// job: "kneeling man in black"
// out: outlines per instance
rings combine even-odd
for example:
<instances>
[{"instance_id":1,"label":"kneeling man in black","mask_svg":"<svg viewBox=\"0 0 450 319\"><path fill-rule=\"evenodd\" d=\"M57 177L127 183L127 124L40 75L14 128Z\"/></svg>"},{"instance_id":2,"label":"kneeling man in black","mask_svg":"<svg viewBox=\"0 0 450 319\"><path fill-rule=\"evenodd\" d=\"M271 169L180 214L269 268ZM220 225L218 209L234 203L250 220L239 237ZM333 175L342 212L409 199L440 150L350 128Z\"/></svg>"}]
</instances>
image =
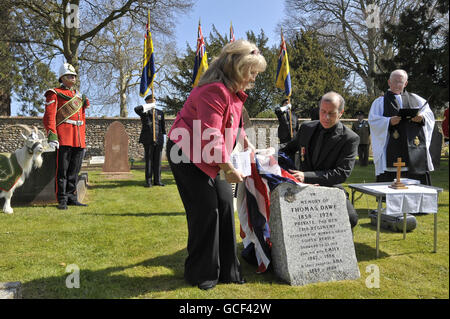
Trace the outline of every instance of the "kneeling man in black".
<instances>
[{"instance_id":1,"label":"kneeling man in black","mask_svg":"<svg viewBox=\"0 0 450 319\"><path fill-rule=\"evenodd\" d=\"M355 164L359 142L359 136L340 122L340 119L343 114L345 102L341 95L335 92L328 92L322 98L320 103L319 120L313 121L309 121L302 123L299 130L293 140L279 151L285 153L289 158L293 159L298 150L300 154L299 168L288 170L301 182L323 186L332 187L337 187L345 191L342 185L350 175ZM347 199L347 208L352 229L357 224L358 218L357 214L352 204L348 199L348 193L346 192ZM280 160L280 165L284 167L284 162Z\"/></svg>"}]
</instances>

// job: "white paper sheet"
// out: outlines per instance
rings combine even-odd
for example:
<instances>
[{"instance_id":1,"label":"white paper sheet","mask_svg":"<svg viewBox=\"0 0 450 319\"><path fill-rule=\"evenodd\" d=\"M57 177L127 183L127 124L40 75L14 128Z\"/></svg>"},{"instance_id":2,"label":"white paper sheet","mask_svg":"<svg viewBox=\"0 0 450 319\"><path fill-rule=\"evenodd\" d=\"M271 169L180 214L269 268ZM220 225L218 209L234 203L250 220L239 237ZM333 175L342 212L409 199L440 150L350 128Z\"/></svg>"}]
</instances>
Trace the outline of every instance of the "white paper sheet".
<instances>
[{"instance_id":1,"label":"white paper sheet","mask_svg":"<svg viewBox=\"0 0 450 319\"><path fill-rule=\"evenodd\" d=\"M244 176L244 177L252 175L251 174L251 167L250 154L251 154L250 150L249 150L242 152L238 152L231 154L230 160L234 167L241 172Z\"/></svg>"}]
</instances>

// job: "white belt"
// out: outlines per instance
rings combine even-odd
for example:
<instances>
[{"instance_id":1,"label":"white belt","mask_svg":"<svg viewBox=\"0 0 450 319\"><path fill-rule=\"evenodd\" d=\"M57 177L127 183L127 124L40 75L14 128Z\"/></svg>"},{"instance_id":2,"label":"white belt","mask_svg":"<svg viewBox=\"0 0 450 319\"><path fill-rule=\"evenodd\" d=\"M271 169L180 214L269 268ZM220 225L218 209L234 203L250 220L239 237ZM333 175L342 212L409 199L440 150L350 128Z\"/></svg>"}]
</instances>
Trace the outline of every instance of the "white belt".
<instances>
[{"instance_id":1,"label":"white belt","mask_svg":"<svg viewBox=\"0 0 450 319\"><path fill-rule=\"evenodd\" d=\"M63 121L66 123L67 123L77 126L81 126L83 125L83 121L79 121L67 119L68 120Z\"/></svg>"}]
</instances>

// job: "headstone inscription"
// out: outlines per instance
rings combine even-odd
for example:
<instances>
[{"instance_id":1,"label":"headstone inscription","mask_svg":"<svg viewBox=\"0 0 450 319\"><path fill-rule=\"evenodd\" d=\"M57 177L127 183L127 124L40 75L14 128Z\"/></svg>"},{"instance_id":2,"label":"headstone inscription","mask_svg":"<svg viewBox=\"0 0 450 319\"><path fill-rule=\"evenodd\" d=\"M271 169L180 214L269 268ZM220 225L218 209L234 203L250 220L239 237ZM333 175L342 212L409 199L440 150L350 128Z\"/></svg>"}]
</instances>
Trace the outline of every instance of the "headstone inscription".
<instances>
[{"instance_id":1,"label":"headstone inscription","mask_svg":"<svg viewBox=\"0 0 450 319\"><path fill-rule=\"evenodd\" d=\"M344 193L341 189L309 185L305 187L284 183L278 186L271 194L271 214L269 223L271 231L272 253L272 260L275 273L278 277L292 285L304 285L309 283L356 279L360 277L355 252L351 229L346 206L346 198Z\"/></svg>"},{"instance_id":2,"label":"headstone inscription","mask_svg":"<svg viewBox=\"0 0 450 319\"><path fill-rule=\"evenodd\" d=\"M99 165L99 164L103 165L105 161L105 156L92 156L90 160L89 161L89 165Z\"/></svg>"},{"instance_id":3,"label":"headstone inscription","mask_svg":"<svg viewBox=\"0 0 450 319\"><path fill-rule=\"evenodd\" d=\"M118 121L113 121L109 126L106 133L105 138L105 158L103 168L103 172L108 173L129 173L130 169L128 159L128 136L122 123Z\"/></svg>"}]
</instances>

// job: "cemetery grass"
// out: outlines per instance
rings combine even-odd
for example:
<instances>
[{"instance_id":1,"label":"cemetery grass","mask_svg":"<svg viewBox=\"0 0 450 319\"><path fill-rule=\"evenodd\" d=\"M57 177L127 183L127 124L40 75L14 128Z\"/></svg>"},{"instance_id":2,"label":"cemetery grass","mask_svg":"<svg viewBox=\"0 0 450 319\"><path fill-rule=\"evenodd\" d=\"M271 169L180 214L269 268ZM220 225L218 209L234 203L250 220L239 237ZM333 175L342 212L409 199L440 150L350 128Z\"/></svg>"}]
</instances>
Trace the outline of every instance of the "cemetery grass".
<instances>
[{"instance_id":1,"label":"cemetery grass","mask_svg":"<svg viewBox=\"0 0 450 319\"><path fill-rule=\"evenodd\" d=\"M449 202L448 159L444 159L439 170L432 174L433 185L442 187L445 191L439 196L438 235L438 253L432 253L433 243L433 215L416 216L418 225L414 231L407 234L406 240L401 239L403 234L382 230L380 240L380 259L375 258L375 227L370 224L367 211L376 207L375 199L363 194L355 203L359 216L359 222L354 231L355 246L361 278L357 280L310 284L302 287L292 287L278 280L271 271L257 275L254 268L241 259L243 273L248 283L244 285L218 284L215 289L203 291L186 283L183 278L184 261L186 257L187 230L185 212L170 170L164 170L162 176L165 187L144 188L144 172L140 169L132 170L132 177L124 180L111 180L97 171L89 171L89 189L85 200L89 207L71 207L66 211L58 211L55 204L14 207L14 215L0 214L0 282L11 281L23 282L23 298L185 298L294 299L358 299L449 298ZM347 183L373 182L374 165L363 168L356 166ZM70 264L79 268L80 288L67 289L66 284ZM373 264L379 268L379 288L368 288L366 283L374 283L366 269ZM242 251L242 243L237 230L238 251ZM240 228L236 213L236 230Z\"/></svg>"}]
</instances>

